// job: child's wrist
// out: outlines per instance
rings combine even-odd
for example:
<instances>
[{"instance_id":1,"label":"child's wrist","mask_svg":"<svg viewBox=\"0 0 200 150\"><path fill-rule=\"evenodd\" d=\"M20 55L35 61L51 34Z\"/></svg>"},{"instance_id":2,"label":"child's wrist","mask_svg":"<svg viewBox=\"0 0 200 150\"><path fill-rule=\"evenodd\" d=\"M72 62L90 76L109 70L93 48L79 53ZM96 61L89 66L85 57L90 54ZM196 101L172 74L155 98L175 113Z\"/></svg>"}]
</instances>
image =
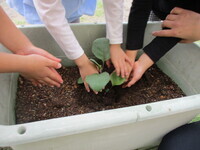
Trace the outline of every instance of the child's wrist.
<instances>
[{"instance_id":1,"label":"child's wrist","mask_svg":"<svg viewBox=\"0 0 200 150\"><path fill-rule=\"evenodd\" d=\"M110 47L110 53L118 51L123 51L121 48L121 44L111 44Z\"/></svg>"},{"instance_id":2,"label":"child's wrist","mask_svg":"<svg viewBox=\"0 0 200 150\"><path fill-rule=\"evenodd\" d=\"M74 60L77 66L80 68L87 66L90 64L90 59L89 61L88 57L84 54L78 58Z\"/></svg>"},{"instance_id":3,"label":"child's wrist","mask_svg":"<svg viewBox=\"0 0 200 150\"><path fill-rule=\"evenodd\" d=\"M153 60L145 53L143 53L138 60L139 63L142 64L143 68L146 70L154 64Z\"/></svg>"},{"instance_id":4,"label":"child's wrist","mask_svg":"<svg viewBox=\"0 0 200 150\"><path fill-rule=\"evenodd\" d=\"M126 52L125 52L128 57L132 60L135 61L135 59L137 55L138 50L126 50Z\"/></svg>"},{"instance_id":5,"label":"child's wrist","mask_svg":"<svg viewBox=\"0 0 200 150\"><path fill-rule=\"evenodd\" d=\"M22 47L16 50L11 51L16 54L23 55L25 55L29 53L29 51L32 51L30 50L35 49L35 46L30 43L26 45L25 45Z\"/></svg>"},{"instance_id":6,"label":"child's wrist","mask_svg":"<svg viewBox=\"0 0 200 150\"><path fill-rule=\"evenodd\" d=\"M16 54L13 55L15 60L12 62L12 65L10 65L10 70L11 68L12 72L18 72L22 73L26 71L28 69L27 64L28 66L28 59L26 59L26 56L18 55L14 55Z\"/></svg>"},{"instance_id":7,"label":"child's wrist","mask_svg":"<svg viewBox=\"0 0 200 150\"><path fill-rule=\"evenodd\" d=\"M18 71L18 72L23 73L25 73L29 68L29 58L26 56L20 56L19 54L18 67L17 65Z\"/></svg>"},{"instance_id":8,"label":"child's wrist","mask_svg":"<svg viewBox=\"0 0 200 150\"><path fill-rule=\"evenodd\" d=\"M119 48L120 47L121 49L121 44L110 44L110 47L117 48L118 47Z\"/></svg>"}]
</instances>

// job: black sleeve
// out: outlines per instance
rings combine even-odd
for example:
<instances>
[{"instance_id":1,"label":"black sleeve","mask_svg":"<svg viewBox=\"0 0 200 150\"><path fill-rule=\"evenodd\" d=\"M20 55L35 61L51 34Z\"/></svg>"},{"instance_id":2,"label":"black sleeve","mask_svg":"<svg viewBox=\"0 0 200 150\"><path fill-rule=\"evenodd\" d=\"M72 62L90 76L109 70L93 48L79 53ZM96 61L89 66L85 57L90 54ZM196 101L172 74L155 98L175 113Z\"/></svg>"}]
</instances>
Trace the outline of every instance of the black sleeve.
<instances>
[{"instance_id":1,"label":"black sleeve","mask_svg":"<svg viewBox=\"0 0 200 150\"><path fill-rule=\"evenodd\" d=\"M180 38L166 37L157 37L149 44L145 47L143 48L143 47L144 34L149 15L152 8L153 3L152 0L134 0L132 4L131 10L129 16L128 26L127 35L126 49L131 50L135 50L139 49L144 48L143 49L145 53L155 62L156 62L166 53L181 40Z\"/></svg>"},{"instance_id":2,"label":"black sleeve","mask_svg":"<svg viewBox=\"0 0 200 150\"><path fill-rule=\"evenodd\" d=\"M152 0L133 0L132 5L129 16L128 24L127 35L126 49L131 50L141 49L143 46L143 42L144 34L146 26L150 12L152 8Z\"/></svg>"},{"instance_id":3,"label":"black sleeve","mask_svg":"<svg viewBox=\"0 0 200 150\"><path fill-rule=\"evenodd\" d=\"M152 40L150 44L149 44L143 48L144 52L151 58L154 63L156 62L163 56L173 47L181 40L180 38L168 37L156 37L156 38Z\"/></svg>"}]
</instances>

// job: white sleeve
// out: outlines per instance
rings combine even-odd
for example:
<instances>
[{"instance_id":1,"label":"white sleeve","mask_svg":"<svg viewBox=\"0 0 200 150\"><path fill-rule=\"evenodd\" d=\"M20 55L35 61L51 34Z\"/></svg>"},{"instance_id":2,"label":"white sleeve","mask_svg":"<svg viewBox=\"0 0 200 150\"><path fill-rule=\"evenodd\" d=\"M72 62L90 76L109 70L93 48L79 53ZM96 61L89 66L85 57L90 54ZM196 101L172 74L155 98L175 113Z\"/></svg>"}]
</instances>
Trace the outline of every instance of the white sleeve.
<instances>
[{"instance_id":1,"label":"white sleeve","mask_svg":"<svg viewBox=\"0 0 200 150\"><path fill-rule=\"evenodd\" d=\"M123 32L123 8L124 0L103 0L105 16L106 20L106 24L107 38L110 40L110 44L121 44L123 41L123 36L122 38Z\"/></svg>"},{"instance_id":2,"label":"white sleeve","mask_svg":"<svg viewBox=\"0 0 200 150\"><path fill-rule=\"evenodd\" d=\"M64 52L68 58L73 60L79 58L84 52L73 33L66 18L65 17L65 9L63 5L62 4L61 0L33 0L37 11L41 19L45 25L47 29L53 37Z\"/></svg>"}]
</instances>

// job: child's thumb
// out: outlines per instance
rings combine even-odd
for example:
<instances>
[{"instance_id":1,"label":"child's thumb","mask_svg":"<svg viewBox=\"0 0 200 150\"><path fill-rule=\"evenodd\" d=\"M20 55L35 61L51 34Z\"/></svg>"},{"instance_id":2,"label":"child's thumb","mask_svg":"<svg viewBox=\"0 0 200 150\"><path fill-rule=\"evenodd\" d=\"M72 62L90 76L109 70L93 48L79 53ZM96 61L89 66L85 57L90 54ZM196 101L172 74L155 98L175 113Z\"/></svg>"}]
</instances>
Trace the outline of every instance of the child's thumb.
<instances>
[{"instance_id":1,"label":"child's thumb","mask_svg":"<svg viewBox=\"0 0 200 150\"><path fill-rule=\"evenodd\" d=\"M62 67L61 63L54 61L50 61L49 65L47 66L52 67L54 67L52 68L58 69Z\"/></svg>"}]
</instances>

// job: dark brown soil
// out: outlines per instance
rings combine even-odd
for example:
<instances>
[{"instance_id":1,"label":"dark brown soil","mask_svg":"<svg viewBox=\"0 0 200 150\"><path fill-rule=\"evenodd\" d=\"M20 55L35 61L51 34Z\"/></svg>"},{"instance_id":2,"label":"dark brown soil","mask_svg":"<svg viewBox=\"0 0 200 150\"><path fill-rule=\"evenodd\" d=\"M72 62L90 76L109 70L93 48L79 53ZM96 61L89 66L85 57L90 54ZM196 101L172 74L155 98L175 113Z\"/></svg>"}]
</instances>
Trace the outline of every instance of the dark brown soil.
<instances>
[{"instance_id":1,"label":"dark brown soil","mask_svg":"<svg viewBox=\"0 0 200 150\"><path fill-rule=\"evenodd\" d=\"M44 86L40 88L34 86L28 81L21 77L19 79L19 83L16 102L16 123L23 123L60 117L86 113L117 108L125 107L147 103L159 101L181 97L185 96L181 89L167 76L163 73L155 66L153 66L143 75L142 79L133 86L129 88L124 88L124 89L119 86L112 87L108 85L107 89L110 89L102 92L97 95L96 96L93 92L87 93L83 85L78 85L77 80L79 77L78 69L74 67L63 68L57 71L62 75L64 82L60 88Z\"/></svg>"}]
</instances>

